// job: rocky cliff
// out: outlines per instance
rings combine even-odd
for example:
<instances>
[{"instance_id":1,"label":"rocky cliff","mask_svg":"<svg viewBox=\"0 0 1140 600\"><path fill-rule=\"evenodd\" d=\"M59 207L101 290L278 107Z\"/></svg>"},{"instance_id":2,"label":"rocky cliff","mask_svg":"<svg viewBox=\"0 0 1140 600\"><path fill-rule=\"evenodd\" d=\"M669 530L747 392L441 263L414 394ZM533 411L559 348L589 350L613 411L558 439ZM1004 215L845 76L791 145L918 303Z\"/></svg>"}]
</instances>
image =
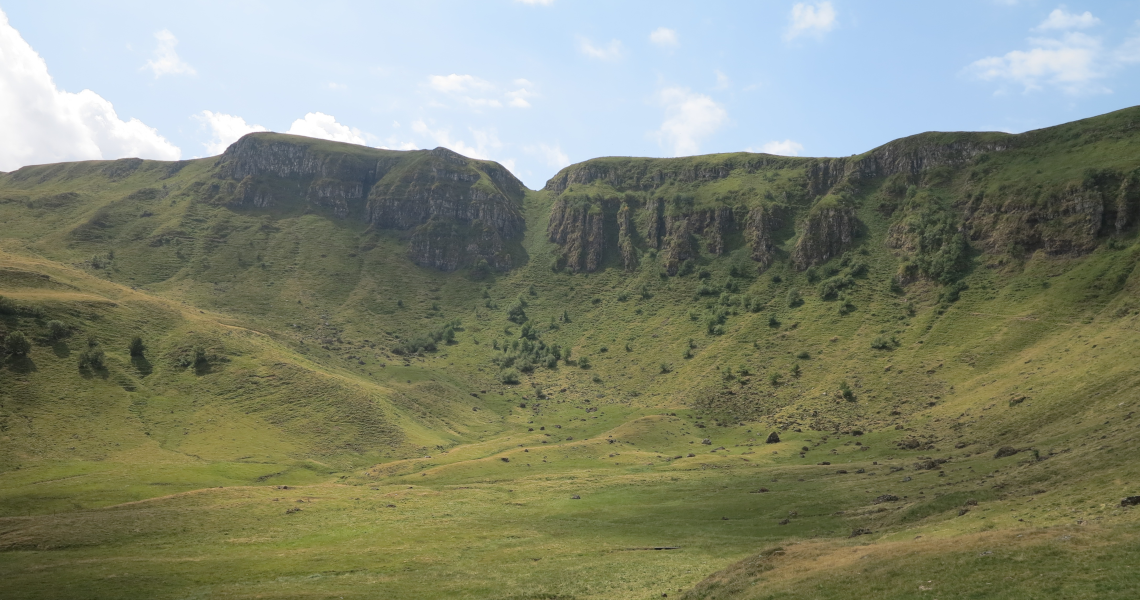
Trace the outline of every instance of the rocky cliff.
<instances>
[{"instance_id":1,"label":"rocky cliff","mask_svg":"<svg viewBox=\"0 0 1140 600\"><path fill-rule=\"evenodd\" d=\"M301 205L328 210L334 218L362 220L375 228L409 232L409 258L418 265L451 271L484 260L492 267L506 270L513 265L508 245L518 241L524 229L521 207L524 189L520 181L497 163L469 159L442 147L429 151L390 151L281 134L259 133L246 135L228 148L215 162L214 178L222 180L220 197L236 207L260 209Z\"/></svg>"},{"instance_id":2,"label":"rocky cliff","mask_svg":"<svg viewBox=\"0 0 1140 600\"><path fill-rule=\"evenodd\" d=\"M825 205L815 207L803 220L799 228L800 233L791 254L792 264L798 269L803 270L839 256L852 246L857 232L858 224L854 209L840 206Z\"/></svg>"}]
</instances>

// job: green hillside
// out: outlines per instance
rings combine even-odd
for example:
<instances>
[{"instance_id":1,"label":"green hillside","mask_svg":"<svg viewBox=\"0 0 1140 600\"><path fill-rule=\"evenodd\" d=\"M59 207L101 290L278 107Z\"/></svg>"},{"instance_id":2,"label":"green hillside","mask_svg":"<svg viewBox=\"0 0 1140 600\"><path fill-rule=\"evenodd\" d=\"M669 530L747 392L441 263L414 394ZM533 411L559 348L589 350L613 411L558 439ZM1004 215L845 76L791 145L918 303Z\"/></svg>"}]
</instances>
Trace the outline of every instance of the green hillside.
<instances>
[{"instance_id":1,"label":"green hillside","mask_svg":"<svg viewBox=\"0 0 1140 600\"><path fill-rule=\"evenodd\" d=\"M396 152L277 134L250 134L218 157L170 163L132 159L33 166L0 178L0 587L27 598L340 597L433 598L767 598L892 597L1131 598L1139 587L1140 521L1122 499L1140 494L1137 460L1140 338L1140 107L1024 134L926 132L846 159L789 158L743 153L672 159L600 158L565 168L540 191L527 190L501 166L443 150Z\"/></svg>"}]
</instances>

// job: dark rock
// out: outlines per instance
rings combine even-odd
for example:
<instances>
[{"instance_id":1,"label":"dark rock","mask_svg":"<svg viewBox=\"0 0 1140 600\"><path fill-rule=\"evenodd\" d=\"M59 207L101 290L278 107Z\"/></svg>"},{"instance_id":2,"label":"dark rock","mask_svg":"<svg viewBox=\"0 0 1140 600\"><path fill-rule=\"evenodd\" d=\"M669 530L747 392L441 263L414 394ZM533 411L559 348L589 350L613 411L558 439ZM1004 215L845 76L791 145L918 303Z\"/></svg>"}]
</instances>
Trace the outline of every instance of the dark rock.
<instances>
[{"instance_id":1,"label":"dark rock","mask_svg":"<svg viewBox=\"0 0 1140 600\"><path fill-rule=\"evenodd\" d=\"M840 469L842 470L837 470L836 474L846 474L849 473L845 470Z\"/></svg>"},{"instance_id":2,"label":"dark rock","mask_svg":"<svg viewBox=\"0 0 1140 600\"><path fill-rule=\"evenodd\" d=\"M821 466L827 466L832 464L828 461L823 461L817 464Z\"/></svg>"},{"instance_id":3,"label":"dark rock","mask_svg":"<svg viewBox=\"0 0 1140 600\"><path fill-rule=\"evenodd\" d=\"M1122 507L1135 506L1140 505L1140 495L1136 496L1132 496L1126 497L1121 500L1120 506Z\"/></svg>"},{"instance_id":4,"label":"dark rock","mask_svg":"<svg viewBox=\"0 0 1140 600\"><path fill-rule=\"evenodd\" d=\"M870 529L864 528L858 528L853 530L849 537L853 538L859 536L864 535L868 535L874 533Z\"/></svg>"},{"instance_id":5,"label":"dark rock","mask_svg":"<svg viewBox=\"0 0 1140 600\"><path fill-rule=\"evenodd\" d=\"M507 463L505 462L510 462L510 459L507 457L501 457L501 461Z\"/></svg>"},{"instance_id":6,"label":"dark rock","mask_svg":"<svg viewBox=\"0 0 1140 600\"><path fill-rule=\"evenodd\" d=\"M820 264L840 255L852 245L858 225L858 221L852 208L837 206L820 207L816 206L800 225L800 236L791 254L792 263L799 271Z\"/></svg>"},{"instance_id":7,"label":"dark rock","mask_svg":"<svg viewBox=\"0 0 1140 600\"><path fill-rule=\"evenodd\" d=\"M1004 446L995 452L994 458L1000 458L1012 456L1017 454L1021 451L1019 449L1009 446Z\"/></svg>"},{"instance_id":8,"label":"dark rock","mask_svg":"<svg viewBox=\"0 0 1140 600\"><path fill-rule=\"evenodd\" d=\"M710 445L712 444L711 439L705 438L707 439L703 439L701 443L704 445Z\"/></svg>"},{"instance_id":9,"label":"dark rock","mask_svg":"<svg viewBox=\"0 0 1140 600\"><path fill-rule=\"evenodd\" d=\"M771 444L778 443L780 442L780 438L777 432L773 432L766 438L766 443Z\"/></svg>"},{"instance_id":10,"label":"dark rock","mask_svg":"<svg viewBox=\"0 0 1140 600\"><path fill-rule=\"evenodd\" d=\"M580 499L580 495L576 494L575 494L571 496L571 499L576 499L574 500Z\"/></svg>"},{"instance_id":11,"label":"dark rock","mask_svg":"<svg viewBox=\"0 0 1140 600\"><path fill-rule=\"evenodd\" d=\"M958 516L962 516L970 512L969 509L963 508L961 508L958 512Z\"/></svg>"},{"instance_id":12,"label":"dark rock","mask_svg":"<svg viewBox=\"0 0 1140 600\"><path fill-rule=\"evenodd\" d=\"M913 464L913 468L916 470L932 470L949 461L946 459L927 459Z\"/></svg>"},{"instance_id":13,"label":"dark rock","mask_svg":"<svg viewBox=\"0 0 1140 600\"><path fill-rule=\"evenodd\" d=\"M873 504L879 504L887 502L896 502L900 500L899 497L891 494L885 494L881 495L873 500Z\"/></svg>"},{"instance_id":14,"label":"dark rock","mask_svg":"<svg viewBox=\"0 0 1140 600\"><path fill-rule=\"evenodd\" d=\"M778 522L778 525L786 525L790 523L790 521L788 518L784 518L786 519L783 519Z\"/></svg>"}]
</instances>

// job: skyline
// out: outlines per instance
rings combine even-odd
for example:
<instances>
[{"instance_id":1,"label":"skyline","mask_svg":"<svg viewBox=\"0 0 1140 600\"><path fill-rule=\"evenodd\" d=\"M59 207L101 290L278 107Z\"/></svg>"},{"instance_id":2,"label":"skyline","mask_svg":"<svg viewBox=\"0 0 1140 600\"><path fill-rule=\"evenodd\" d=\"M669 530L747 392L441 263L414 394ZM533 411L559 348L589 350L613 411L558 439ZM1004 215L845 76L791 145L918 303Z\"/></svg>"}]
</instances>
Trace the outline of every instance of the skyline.
<instances>
[{"instance_id":1,"label":"skyline","mask_svg":"<svg viewBox=\"0 0 1140 600\"><path fill-rule=\"evenodd\" d=\"M10 133L0 145L0 172L28 164L129 156L173 160L215 155L245 132L271 130L395 149L447 147L468 156L499 161L535 189L565 165L605 155L680 156L742 150L804 156L842 156L865 151L893 139L930 130L998 130L1016 133L1136 105L1136 68L1140 63L1140 2L1055 3L1005 0L916 7L904 3L828 2L768 2L761 5L710 4L706 10L675 4L626 3L616 7L590 3L506 0L486 5L434 2L389 7L339 1L314 12L303 4L213 3L168 7L138 3L0 3L0 126Z\"/></svg>"}]
</instances>

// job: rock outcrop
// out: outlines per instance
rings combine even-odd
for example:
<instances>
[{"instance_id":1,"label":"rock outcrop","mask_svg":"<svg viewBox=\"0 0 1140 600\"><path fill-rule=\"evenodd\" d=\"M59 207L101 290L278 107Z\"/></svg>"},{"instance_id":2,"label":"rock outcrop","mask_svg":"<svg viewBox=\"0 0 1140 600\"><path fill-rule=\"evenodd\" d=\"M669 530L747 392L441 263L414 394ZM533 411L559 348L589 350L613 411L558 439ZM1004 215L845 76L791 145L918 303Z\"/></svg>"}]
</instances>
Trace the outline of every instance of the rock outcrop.
<instances>
[{"instance_id":1,"label":"rock outcrop","mask_svg":"<svg viewBox=\"0 0 1140 600\"><path fill-rule=\"evenodd\" d=\"M800 270L825 262L838 256L851 247L857 231L858 221L852 208L838 206L816 206L802 222L800 228L800 235L791 254L792 265Z\"/></svg>"},{"instance_id":2,"label":"rock outcrop","mask_svg":"<svg viewBox=\"0 0 1140 600\"><path fill-rule=\"evenodd\" d=\"M484 260L493 268L508 269L513 265L508 246L520 238L525 227L520 209L524 190L522 183L497 163L469 159L442 147L429 151L388 151L282 134L258 133L246 135L232 145L216 160L214 177L223 181L217 188L232 206L253 209L290 206L300 203L312 208L328 210L334 218L360 220L377 229L409 231L409 258L418 265L451 271Z\"/></svg>"},{"instance_id":3,"label":"rock outcrop","mask_svg":"<svg viewBox=\"0 0 1140 600\"><path fill-rule=\"evenodd\" d=\"M592 272L597 270L601 264L605 244L603 220L603 211L584 203L573 203L562 198L553 206L548 229L548 236L551 241L562 246L562 259L567 269L572 272Z\"/></svg>"}]
</instances>

